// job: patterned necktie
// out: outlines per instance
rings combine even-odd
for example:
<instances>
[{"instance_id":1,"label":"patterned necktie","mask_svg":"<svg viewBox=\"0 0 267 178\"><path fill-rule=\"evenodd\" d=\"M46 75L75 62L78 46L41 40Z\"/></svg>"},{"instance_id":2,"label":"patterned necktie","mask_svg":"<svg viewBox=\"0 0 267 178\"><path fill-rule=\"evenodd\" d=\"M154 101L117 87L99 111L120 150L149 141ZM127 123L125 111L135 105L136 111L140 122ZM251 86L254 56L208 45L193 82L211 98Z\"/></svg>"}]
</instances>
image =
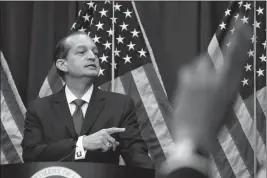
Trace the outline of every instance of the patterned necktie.
<instances>
[{"instance_id":1,"label":"patterned necktie","mask_svg":"<svg viewBox=\"0 0 267 178\"><path fill-rule=\"evenodd\" d=\"M76 108L73 114L73 120L75 129L78 135L80 135L81 130L84 118L83 113L81 108L85 102L85 101L81 99L77 99L72 102L73 103L76 105Z\"/></svg>"}]
</instances>

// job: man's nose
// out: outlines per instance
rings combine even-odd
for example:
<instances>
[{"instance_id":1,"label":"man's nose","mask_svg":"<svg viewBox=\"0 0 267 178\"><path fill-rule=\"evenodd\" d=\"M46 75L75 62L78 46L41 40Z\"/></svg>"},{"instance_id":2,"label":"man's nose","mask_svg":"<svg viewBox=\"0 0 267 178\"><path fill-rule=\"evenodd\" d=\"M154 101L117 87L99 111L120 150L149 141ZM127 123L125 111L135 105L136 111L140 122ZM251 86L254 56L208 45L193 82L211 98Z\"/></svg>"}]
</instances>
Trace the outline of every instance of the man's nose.
<instances>
[{"instance_id":1,"label":"man's nose","mask_svg":"<svg viewBox=\"0 0 267 178\"><path fill-rule=\"evenodd\" d=\"M90 57L88 57L88 60L95 61L96 57L94 56Z\"/></svg>"},{"instance_id":2,"label":"man's nose","mask_svg":"<svg viewBox=\"0 0 267 178\"><path fill-rule=\"evenodd\" d=\"M91 51L89 51L87 58L89 60L93 60L93 62L96 58L96 55Z\"/></svg>"}]
</instances>

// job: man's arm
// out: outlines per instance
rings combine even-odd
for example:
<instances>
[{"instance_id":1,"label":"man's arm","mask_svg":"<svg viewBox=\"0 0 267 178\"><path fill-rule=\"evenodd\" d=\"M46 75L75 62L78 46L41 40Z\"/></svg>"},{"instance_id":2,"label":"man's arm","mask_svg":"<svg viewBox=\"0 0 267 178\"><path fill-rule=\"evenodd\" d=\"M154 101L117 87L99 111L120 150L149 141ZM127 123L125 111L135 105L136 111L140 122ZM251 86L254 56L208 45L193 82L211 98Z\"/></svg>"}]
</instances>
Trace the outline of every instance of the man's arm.
<instances>
[{"instance_id":1,"label":"man's arm","mask_svg":"<svg viewBox=\"0 0 267 178\"><path fill-rule=\"evenodd\" d=\"M160 171L161 177L166 178L164 177L171 178L188 178L186 177L195 178L208 178L209 162L209 160L208 155L202 153L195 150L194 143L191 142L191 140L183 140L178 143L174 144L169 150L169 156L162 166Z\"/></svg>"},{"instance_id":2,"label":"man's arm","mask_svg":"<svg viewBox=\"0 0 267 178\"><path fill-rule=\"evenodd\" d=\"M132 99L127 99L125 107L123 113L122 123L121 127L126 128L125 132L119 134L120 147L120 152L126 164L126 165L131 166L147 168L153 168L153 164L151 159L148 155L148 150L146 144L142 138L140 132L139 125L137 121L135 112L133 111L134 109L134 104Z\"/></svg>"},{"instance_id":3,"label":"man's arm","mask_svg":"<svg viewBox=\"0 0 267 178\"><path fill-rule=\"evenodd\" d=\"M185 178L189 177L196 178L208 177L209 172L210 170L208 164L208 153L210 153L217 138L217 134L220 129L227 121L224 117L226 112L232 105L242 78L243 68L247 54L242 51L248 50L250 45L249 40L250 28L236 24L235 25L236 30L234 35L231 35L231 45L232 47L226 50L226 42L230 41L227 39L221 44L224 57L224 61L217 66L216 72L209 61L209 55L200 56L197 61L186 67L183 67L180 73L179 87L177 95L175 97L175 112L172 124L173 135L175 144L175 149L169 152L169 156L166 161L162 166L161 172L165 178ZM228 38L230 37L226 34Z\"/></svg>"},{"instance_id":4,"label":"man's arm","mask_svg":"<svg viewBox=\"0 0 267 178\"><path fill-rule=\"evenodd\" d=\"M73 160L76 144L76 140L75 140L71 138L67 139L63 139L57 142L51 143L46 143L44 136L44 132L34 108L34 104L32 102L31 104L28 108L26 115L25 125L24 136L22 143L23 152L22 155L24 162L47 161L60 161L61 159L68 160Z\"/></svg>"}]
</instances>

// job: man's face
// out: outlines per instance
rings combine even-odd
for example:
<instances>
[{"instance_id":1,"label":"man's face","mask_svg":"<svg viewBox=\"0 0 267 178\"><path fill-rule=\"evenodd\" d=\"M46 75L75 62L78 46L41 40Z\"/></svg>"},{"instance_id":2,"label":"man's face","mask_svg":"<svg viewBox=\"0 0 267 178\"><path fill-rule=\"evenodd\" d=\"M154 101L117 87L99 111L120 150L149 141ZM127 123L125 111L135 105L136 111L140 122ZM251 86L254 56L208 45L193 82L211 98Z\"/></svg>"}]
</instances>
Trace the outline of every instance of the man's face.
<instances>
[{"instance_id":1,"label":"man's face","mask_svg":"<svg viewBox=\"0 0 267 178\"><path fill-rule=\"evenodd\" d=\"M97 77L99 73L100 66L98 57L97 56L97 52L98 54L97 48L91 38L84 34L78 34L68 37L66 40L66 45L69 45L69 51L66 58L67 69L66 74L73 77Z\"/></svg>"}]
</instances>

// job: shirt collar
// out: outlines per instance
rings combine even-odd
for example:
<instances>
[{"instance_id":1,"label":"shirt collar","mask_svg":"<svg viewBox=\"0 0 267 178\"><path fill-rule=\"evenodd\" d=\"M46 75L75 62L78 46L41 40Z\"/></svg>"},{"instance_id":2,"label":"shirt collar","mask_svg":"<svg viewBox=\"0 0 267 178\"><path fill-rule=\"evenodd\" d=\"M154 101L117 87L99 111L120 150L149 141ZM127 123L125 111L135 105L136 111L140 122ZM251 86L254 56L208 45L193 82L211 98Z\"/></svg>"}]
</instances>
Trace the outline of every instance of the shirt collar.
<instances>
[{"instance_id":1,"label":"shirt collar","mask_svg":"<svg viewBox=\"0 0 267 178\"><path fill-rule=\"evenodd\" d=\"M71 91L66 84L65 89L65 93L68 104L72 103L75 99L78 99ZM81 99L88 103L89 103L90 100L93 92L93 84L82 97Z\"/></svg>"}]
</instances>

